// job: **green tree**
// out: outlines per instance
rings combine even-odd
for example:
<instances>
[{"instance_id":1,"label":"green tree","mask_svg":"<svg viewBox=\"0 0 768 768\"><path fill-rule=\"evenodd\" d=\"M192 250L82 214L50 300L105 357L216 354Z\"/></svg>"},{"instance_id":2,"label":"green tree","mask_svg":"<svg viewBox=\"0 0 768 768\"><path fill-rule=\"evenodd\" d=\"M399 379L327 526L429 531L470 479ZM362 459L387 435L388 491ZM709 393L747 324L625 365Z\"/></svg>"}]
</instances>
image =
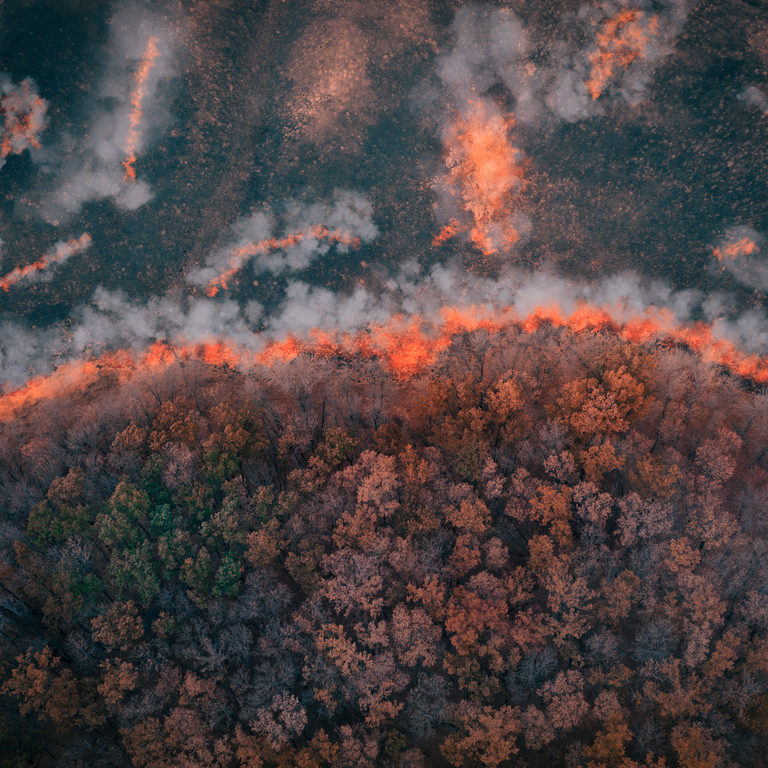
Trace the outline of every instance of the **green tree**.
<instances>
[{"instance_id":1,"label":"green tree","mask_svg":"<svg viewBox=\"0 0 768 768\"><path fill-rule=\"evenodd\" d=\"M96 529L99 540L108 546L121 548L135 546L144 536L146 532L142 530L141 523L146 518L150 503L149 498L146 492L137 488L132 484L124 480L119 483L107 504L105 511L99 514L96 519Z\"/></svg>"},{"instance_id":2,"label":"green tree","mask_svg":"<svg viewBox=\"0 0 768 768\"><path fill-rule=\"evenodd\" d=\"M152 543L145 539L134 548L126 548L112 553L108 568L108 573L114 584L121 594L129 594L134 591L139 594L143 606L148 606L152 599L160 590L161 584L157 571L157 564Z\"/></svg>"},{"instance_id":3,"label":"green tree","mask_svg":"<svg viewBox=\"0 0 768 768\"><path fill-rule=\"evenodd\" d=\"M224 556L217 572L214 585L212 590L212 594L217 597L235 597L239 594L240 588L241 565L239 561L233 553L229 552Z\"/></svg>"},{"instance_id":4,"label":"green tree","mask_svg":"<svg viewBox=\"0 0 768 768\"><path fill-rule=\"evenodd\" d=\"M90 534L93 522L93 510L84 502L83 495L84 473L82 468L72 468L66 477L54 479L46 495L47 501L42 501L35 505L30 513L27 528L27 535L39 547L65 542L71 535L86 536Z\"/></svg>"}]
</instances>

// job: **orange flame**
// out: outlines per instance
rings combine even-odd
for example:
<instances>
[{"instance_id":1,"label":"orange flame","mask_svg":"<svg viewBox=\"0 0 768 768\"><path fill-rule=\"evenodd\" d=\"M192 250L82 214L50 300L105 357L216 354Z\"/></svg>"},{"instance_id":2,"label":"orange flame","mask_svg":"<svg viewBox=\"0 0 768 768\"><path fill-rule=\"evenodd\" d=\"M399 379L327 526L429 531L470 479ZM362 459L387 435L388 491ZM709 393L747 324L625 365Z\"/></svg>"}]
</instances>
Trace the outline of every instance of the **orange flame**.
<instances>
[{"instance_id":1,"label":"orange flame","mask_svg":"<svg viewBox=\"0 0 768 768\"><path fill-rule=\"evenodd\" d=\"M635 59L644 58L652 37L659 33L658 17L654 16L647 20L642 10L625 10L602 22L601 27L597 34L597 50L591 53L589 57L592 67L586 86L593 100L597 99L605 90L612 79L618 74L619 70L626 70Z\"/></svg>"},{"instance_id":2,"label":"orange flame","mask_svg":"<svg viewBox=\"0 0 768 768\"><path fill-rule=\"evenodd\" d=\"M42 399L61 395L69 390L84 389L108 369L122 381L130 380L137 372L160 369L180 360L198 360L211 365L246 369L254 365L271 366L278 362L288 362L301 354L309 353L319 357L380 358L394 377L406 378L419 374L438 362L439 354L447 349L456 334L483 328L492 334L512 327L529 334L546 324L567 328L577 333L610 332L627 342L642 343L663 340L686 346L707 361L724 366L735 374L763 385L768 383L768 358L739 350L733 342L716 338L712 326L701 323L685 326L676 325L671 311L653 306L627 321L619 321L612 316L610 307L598 307L582 303L568 314L555 304L536 308L526 316L519 316L511 306L492 312L475 306L443 308L438 319L395 316L388 321L355 334L314 330L305 340L289 335L283 339L268 341L262 352L253 352L226 340L200 344L172 346L163 342L155 343L140 355L125 351L105 354L96 359L62 364L53 374L32 379L20 389L0 397L0 419L10 418L20 409Z\"/></svg>"},{"instance_id":3,"label":"orange flame","mask_svg":"<svg viewBox=\"0 0 768 768\"><path fill-rule=\"evenodd\" d=\"M461 114L451 128L447 137L448 151L445 163L450 170L445 180L451 193L460 196L462 209L472 216L473 224L470 230L470 241L487 256L498 251L497 243L507 246L519 241L519 233L509 221L515 197L524 184L522 157L522 151L513 147L509 141L508 130L514 123L513 116L505 117L498 113L487 102L470 102L468 115ZM460 225L455 219L433 239L433 245L439 245L460 230Z\"/></svg>"},{"instance_id":4,"label":"orange flame","mask_svg":"<svg viewBox=\"0 0 768 768\"><path fill-rule=\"evenodd\" d=\"M746 236L733 243L726 246L716 248L712 251L721 263L725 256L733 260L739 256L752 254L760 251L756 243Z\"/></svg>"},{"instance_id":5,"label":"orange flame","mask_svg":"<svg viewBox=\"0 0 768 768\"><path fill-rule=\"evenodd\" d=\"M323 224L315 224L308 230L303 230L290 234L283 238L273 238L257 242L251 242L240 248L233 249L230 255L229 268L220 275L210 281L206 287L205 292L208 296L213 297L221 290L226 290L228 287L227 283L243 266L246 260L256 255L274 250L281 250L297 244L303 239L310 235L319 240L326 240L330 243L335 243L359 247L361 238L354 237L348 232L343 232L339 230L329 231Z\"/></svg>"},{"instance_id":6,"label":"orange flame","mask_svg":"<svg viewBox=\"0 0 768 768\"><path fill-rule=\"evenodd\" d=\"M146 90L146 81L151 70L155 65L155 59L160 55L157 46L157 38L152 35L149 39L136 74L136 83L131 96L131 111L129 117L129 127L125 142L126 159L122 164L125 170L124 177L125 181L135 182L136 178L134 165L136 160L136 152L139 139L139 126L143 116L142 105Z\"/></svg>"},{"instance_id":7,"label":"orange flame","mask_svg":"<svg viewBox=\"0 0 768 768\"><path fill-rule=\"evenodd\" d=\"M51 265L65 260L75 253L85 250L90 247L93 239L86 233L80 237L58 245L51 256L42 258L26 266L18 267L0 279L0 288L8 292L11 286L27 278L34 273L45 269Z\"/></svg>"},{"instance_id":8,"label":"orange flame","mask_svg":"<svg viewBox=\"0 0 768 768\"><path fill-rule=\"evenodd\" d=\"M432 247L436 247L441 245L445 242L461 232L462 230L461 224L454 218L452 218L447 225L442 228L439 234L434 237L432 241Z\"/></svg>"},{"instance_id":9,"label":"orange flame","mask_svg":"<svg viewBox=\"0 0 768 768\"><path fill-rule=\"evenodd\" d=\"M20 154L28 145L39 149L40 145L36 135L42 130L47 106L47 102L32 91L32 84L31 80L25 80L9 93L0 97L0 112L3 116L4 133L0 142L0 164L11 154Z\"/></svg>"}]
</instances>

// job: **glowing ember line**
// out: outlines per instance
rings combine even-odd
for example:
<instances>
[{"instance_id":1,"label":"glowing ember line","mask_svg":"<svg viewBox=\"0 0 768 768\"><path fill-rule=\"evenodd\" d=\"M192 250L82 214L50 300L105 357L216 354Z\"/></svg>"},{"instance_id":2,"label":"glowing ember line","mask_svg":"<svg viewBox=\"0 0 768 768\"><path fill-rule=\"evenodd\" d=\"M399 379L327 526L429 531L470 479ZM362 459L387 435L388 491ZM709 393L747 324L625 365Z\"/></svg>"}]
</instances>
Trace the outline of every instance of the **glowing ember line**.
<instances>
[{"instance_id":1,"label":"glowing ember line","mask_svg":"<svg viewBox=\"0 0 768 768\"><path fill-rule=\"evenodd\" d=\"M129 127L125 142L126 159L122 164L125 169L124 180L134 182L136 178L134 165L136 160L136 151L140 135L139 130L140 123L143 116L142 102L146 94L146 82L151 70L155 65L155 59L160 55L157 46L157 37L151 36L148 41L147 45L136 74L136 84L131 96L131 110L129 118Z\"/></svg>"},{"instance_id":2,"label":"glowing ember line","mask_svg":"<svg viewBox=\"0 0 768 768\"><path fill-rule=\"evenodd\" d=\"M521 237L510 219L515 198L524 183L522 158L524 153L511 145L507 132L514 123L513 116L504 117L487 103L469 101L470 109L466 115L460 115L448 132L446 165L450 170L445 180L452 195L460 197L462 209L471 216L470 241L486 255L494 254L500 246L505 247L516 243ZM454 219L433 239L433 245L439 245L459 231L459 222Z\"/></svg>"},{"instance_id":3,"label":"glowing ember line","mask_svg":"<svg viewBox=\"0 0 768 768\"><path fill-rule=\"evenodd\" d=\"M750 255L759 252L759 248L755 242L748 238L744 237L735 242L721 248L714 248L713 253L721 263L724 257L734 259L743 255Z\"/></svg>"},{"instance_id":4,"label":"glowing ember line","mask_svg":"<svg viewBox=\"0 0 768 768\"><path fill-rule=\"evenodd\" d=\"M239 248L233 249L230 254L228 269L207 284L205 292L208 296L213 297L221 290L226 290L231 279L245 265L246 261L254 256L272 251L282 250L296 245L306 237L311 236L319 240L326 240L330 243L349 245L356 247L360 246L360 238L352 236L351 233L338 230L331 231L321 224L317 224L308 229L292 233L283 238L273 238L257 242L251 242Z\"/></svg>"},{"instance_id":5,"label":"glowing ember line","mask_svg":"<svg viewBox=\"0 0 768 768\"><path fill-rule=\"evenodd\" d=\"M644 58L652 37L656 36L660 30L657 16L646 19L643 11L635 9L623 11L603 22L597 34L597 50L588 55L592 66L589 79L585 85L594 101L605 91L609 82L617 76L620 70L626 70L635 59Z\"/></svg>"},{"instance_id":6,"label":"glowing ember line","mask_svg":"<svg viewBox=\"0 0 768 768\"><path fill-rule=\"evenodd\" d=\"M289 361L303 353L326 357L380 358L394 376L405 378L418 374L436 363L455 335L481 328L493 334L512 327L531 334L544 325L567 328L577 333L610 332L627 342L646 343L663 340L685 345L707 361L724 366L736 375L768 385L768 357L743 352L732 342L716 338L712 327L702 323L678 326L669 310L651 307L628 321L618 321L611 314L611 308L582 304L569 314L554 304L537 308L526 316L520 316L510 307L492 313L477 307L448 307L443 309L439 320L399 316L355 334L314 330L305 340L290 336L278 341L269 341L261 352L254 352L224 340L215 343L174 346L158 342L140 356L126 351L106 354L97 359L63 364L52 375L35 378L16 391L0 397L0 419L12 417L20 408L42 399L57 396L70 389L84 387L96 379L104 369L112 370L122 382L129 380L139 371L160 369L180 360L198 360L208 364L246 369L255 365L267 365Z\"/></svg>"},{"instance_id":7,"label":"glowing ember line","mask_svg":"<svg viewBox=\"0 0 768 768\"><path fill-rule=\"evenodd\" d=\"M23 267L18 267L0 279L0 288L7 292L11 286L26 279L32 279L35 274L56 263L62 263L74 254L86 250L92 243L91 237L86 233L79 238L65 242L60 242L55 245L52 254Z\"/></svg>"},{"instance_id":8,"label":"glowing ember line","mask_svg":"<svg viewBox=\"0 0 768 768\"><path fill-rule=\"evenodd\" d=\"M432 239L432 247L438 247L462 231L461 224L454 218L452 218L447 225L445 225L437 235Z\"/></svg>"},{"instance_id":9,"label":"glowing ember line","mask_svg":"<svg viewBox=\"0 0 768 768\"><path fill-rule=\"evenodd\" d=\"M29 146L39 148L40 146L37 136L44 126L47 102L34 93L32 81L28 79L16 87L0 83L0 112L3 122L3 130L0 142L0 168L10 154L19 154ZM2 90L8 89L8 93L2 94Z\"/></svg>"}]
</instances>

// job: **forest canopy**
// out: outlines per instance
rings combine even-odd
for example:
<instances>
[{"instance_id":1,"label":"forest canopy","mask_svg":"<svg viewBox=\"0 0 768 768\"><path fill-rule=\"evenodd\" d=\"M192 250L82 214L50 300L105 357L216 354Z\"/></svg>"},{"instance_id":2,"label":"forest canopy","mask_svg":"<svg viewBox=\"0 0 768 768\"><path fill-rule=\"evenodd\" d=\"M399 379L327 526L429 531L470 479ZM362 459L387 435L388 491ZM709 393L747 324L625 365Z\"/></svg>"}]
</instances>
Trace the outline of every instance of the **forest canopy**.
<instances>
[{"instance_id":1,"label":"forest canopy","mask_svg":"<svg viewBox=\"0 0 768 768\"><path fill-rule=\"evenodd\" d=\"M108 372L86 387L36 402L0 425L0 766L186 768L564 765L573 768L763 766L768 747L768 400L764 392L677 345L635 345L606 332L580 333L544 324L531 334L514 329L459 334L428 371L396 378L380 360L304 355L243 371L187 360L123 380Z\"/></svg>"}]
</instances>

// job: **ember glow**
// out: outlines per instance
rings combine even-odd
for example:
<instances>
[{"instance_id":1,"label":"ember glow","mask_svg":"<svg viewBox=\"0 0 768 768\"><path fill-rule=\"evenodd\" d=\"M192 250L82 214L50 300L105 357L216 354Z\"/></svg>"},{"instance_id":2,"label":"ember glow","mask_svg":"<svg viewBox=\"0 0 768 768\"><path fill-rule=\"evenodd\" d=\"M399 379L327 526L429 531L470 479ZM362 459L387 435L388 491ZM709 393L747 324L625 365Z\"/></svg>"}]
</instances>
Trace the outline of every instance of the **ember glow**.
<instances>
[{"instance_id":1,"label":"ember glow","mask_svg":"<svg viewBox=\"0 0 768 768\"><path fill-rule=\"evenodd\" d=\"M292 233L282 238L271 238L262 241L249 243L244 246L232 250L229 259L229 268L208 283L204 292L210 297L216 296L220 290L228 289L228 283L243 267L252 257L274 251L281 251L297 245L307 237L311 237L318 241L325 241L330 244L340 244L355 247L360 246L360 238L339 230L330 231L327 227L321 224L317 224L306 230Z\"/></svg>"},{"instance_id":2,"label":"ember glow","mask_svg":"<svg viewBox=\"0 0 768 768\"><path fill-rule=\"evenodd\" d=\"M756 243L747 237L743 237L735 242L714 249L713 253L721 263L724 258L733 260L741 256L755 254L761 250Z\"/></svg>"},{"instance_id":3,"label":"ember glow","mask_svg":"<svg viewBox=\"0 0 768 768\"><path fill-rule=\"evenodd\" d=\"M701 322L687 325L677 324L669 310L651 306L644 312L628 319L621 319L625 312L619 307L599 307L581 303L569 313L555 303L539 306L523 317L511 307L490 311L486 307L470 306L444 307L435 318L395 315L388 322L375 324L356 333L315 329L302 338L289 334L281 339L259 338L263 345L260 352L225 339L188 345L157 342L142 353L120 351L89 360L62 364L52 375L36 377L19 389L0 396L0 418L8 418L20 409L39 400L73 389L85 389L108 371L127 382L138 373L156 371L180 361L196 360L208 364L247 371L255 366L271 366L278 362L288 362L302 354L350 359L380 358L391 374L404 379L421 374L436 363L455 335L481 329L495 334L512 328L530 334L547 325L580 333L610 333L628 342L643 344L664 341L690 349L707 361L725 367L734 374L761 385L768 385L768 357L742 351L734 343L720 337L712 326Z\"/></svg>"},{"instance_id":4,"label":"ember glow","mask_svg":"<svg viewBox=\"0 0 768 768\"><path fill-rule=\"evenodd\" d=\"M487 256L515 244L521 237L511 217L519 206L519 197L524 185L524 153L512 145L508 134L514 123L513 115L504 116L494 106L485 101L469 101L467 110L458 114L448 130L445 139L447 153L445 161L449 171L444 180L451 195L458 199L460 208L471 218L467 226L470 241ZM454 220L433 239L433 245L440 244L458 232L458 221Z\"/></svg>"},{"instance_id":5,"label":"ember glow","mask_svg":"<svg viewBox=\"0 0 768 768\"><path fill-rule=\"evenodd\" d=\"M763 1L694 4L693 0L450 0L357 0L0 2L0 141L0 737L8 766L116 765L137 768L233 768L520 765L765 765L768 724L768 449L768 20Z\"/></svg>"},{"instance_id":6,"label":"ember glow","mask_svg":"<svg viewBox=\"0 0 768 768\"><path fill-rule=\"evenodd\" d=\"M0 279L0 288L7 292L14 285L20 282L33 280L41 272L56 264L60 264L66 261L70 256L88 249L93 242L89 234L85 233L79 238L73 239L67 242L60 241L54 247L51 252L33 263L15 269Z\"/></svg>"},{"instance_id":7,"label":"ember glow","mask_svg":"<svg viewBox=\"0 0 768 768\"><path fill-rule=\"evenodd\" d=\"M9 81L0 78L0 119L2 119L2 130L0 134L0 167L2 167L7 157L13 154L19 154L29 147L40 148L38 137L44 126L47 107L47 102L38 96L30 79L26 79L17 86L12 85Z\"/></svg>"},{"instance_id":8,"label":"ember glow","mask_svg":"<svg viewBox=\"0 0 768 768\"><path fill-rule=\"evenodd\" d=\"M140 126L143 115L142 102L146 94L146 81L160 54L157 45L158 39L152 35L149 39L135 76L135 85L131 95L131 109L129 117L129 126L125 141L125 148L126 158L122 164L125 170L124 181L136 182L135 168L136 154L140 138Z\"/></svg>"},{"instance_id":9,"label":"ember glow","mask_svg":"<svg viewBox=\"0 0 768 768\"><path fill-rule=\"evenodd\" d=\"M461 232L462 230L461 224L453 217L432 240L432 247L438 247Z\"/></svg>"},{"instance_id":10,"label":"ember glow","mask_svg":"<svg viewBox=\"0 0 768 768\"><path fill-rule=\"evenodd\" d=\"M643 11L636 9L622 11L601 23L597 36L597 50L590 53L589 57L592 67L586 86L593 100L599 98L614 78L621 72L626 71L633 61L643 58L652 40L659 32L659 22L657 17L647 17Z\"/></svg>"},{"instance_id":11,"label":"ember glow","mask_svg":"<svg viewBox=\"0 0 768 768\"><path fill-rule=\"evenodd\" d=\"M198 10L163 11L116 0L110 26L90 64L55 91L52 78L32 66L12 81L1 74L2 158L22 172L2 177L14 186L0 206L3 271L0 296L26 281L49 280L68 256L85 250L98 235L98 264L75 289L71 280L24 296L24 309L7 296L0 356L0 382L6 391L28 382L28 392L96 374L88 361L130 373L185 357L242 368L291 358L299 354L381 357L398 376L413 376L433 364L455 334L473 328L535 330L544 323L582 333L604 332L639 341L667 338L756 381L765 381L762 355L768 348L768 266L764 260L765 214L744 157L766 144L762 119L751 106L765 85L753 77L762 50L740 50L748 76L720 95L734 127L722 147L702 131L700 154L691 152L689 127L704 114L716 125L703 81L700 94L653 87L659 66L691 68L677 49L689 19L686 0L658 6L583 4L578 12L553 8L548 26L531 10L460 2L442 16L422 6L416 25L385 9L370 15L362 3L323 4L316 16L297 14L288 25L263 18L257 3L251 15L285 47L284 70L246 34L235 42L222 4L182 4ZM69 224L76 215L90 234L48 250L51 228ZM41 141L47 103L34 91L36 81L55 104L49 137ZM139 154L153 169L153 188L135 173ZM317 76L332 83L328 104L317 102ZM304 61L309 51L331 64L316 71ZM323 118L303 126L309 102ZM688 225L697 235L683 242L675 238ZM675 121L658 120L666 107L677 111ZM677 161L674 184L665 169ZM686 46L703 37L685 33ZM693 267L680 277L682 258ZM700 173L700 156L713 163ZM728 296L736 280L742 294ZM723 269L712 270L713 252Z\"/></svg>"}]
</instances>

